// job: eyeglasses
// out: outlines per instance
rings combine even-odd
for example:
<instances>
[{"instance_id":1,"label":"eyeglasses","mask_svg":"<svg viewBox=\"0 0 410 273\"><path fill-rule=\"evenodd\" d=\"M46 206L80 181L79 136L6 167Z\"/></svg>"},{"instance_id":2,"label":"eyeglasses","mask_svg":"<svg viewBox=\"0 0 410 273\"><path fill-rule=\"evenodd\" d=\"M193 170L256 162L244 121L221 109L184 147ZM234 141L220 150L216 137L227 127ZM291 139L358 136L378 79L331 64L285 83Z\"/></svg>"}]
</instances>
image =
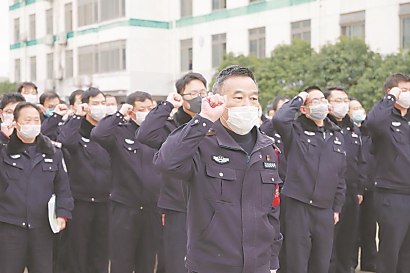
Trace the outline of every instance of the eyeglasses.
<instances>
[{"instance_id":1,"label":"eyeglasses","mask_svg":"<svg viewBox=\"0 0 410 273\"><path fill-rule=\"evenodd\" d=\"M338 98L340 99L337 99L329 101L329 102L344 103L349 103L350 101L350 99L344 99Z\"/></svg>"},{"instance_id":2,"label":"eyeglasses","mask_svg":"<svg viewBox=\"0 0 410 273\"><path fill-rule=\"evenodd\" d=\"M199 96L203 97L203 98L207 96L207 91L205 90L199 90L201 91L195 90L193 90L189 93L182 94L183 97L189 100L195 98L197 98Z\"/></svg>"},{"instance_id":3,"label":"eyeglasses","mask_svg":"<svg viewBox=\"0 0 410 273\"><path fill-rule=\"evenodd\" d=\"M312 99L310 103L312 105L327 104L328 104L328 100L324 98L318 99L317 97L316 99Z\"/></svg>"}]
</instances>

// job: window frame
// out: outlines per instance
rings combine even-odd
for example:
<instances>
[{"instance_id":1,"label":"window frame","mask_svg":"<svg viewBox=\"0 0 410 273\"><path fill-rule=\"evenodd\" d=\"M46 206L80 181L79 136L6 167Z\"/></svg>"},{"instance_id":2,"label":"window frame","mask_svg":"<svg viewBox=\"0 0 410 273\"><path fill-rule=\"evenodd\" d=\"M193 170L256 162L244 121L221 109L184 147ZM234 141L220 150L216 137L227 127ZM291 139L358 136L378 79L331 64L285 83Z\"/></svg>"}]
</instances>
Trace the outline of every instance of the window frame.
<instances>
[{"instance_id":1,"label":"window frame","mask_svg":"<svg viewBox=\"0 0 410 273\"><path fill-rule=\"evenodd\" d=\"M211 0L212 7L212 11L223 10L227 8L227 0ZM218 4L218 7L215 7L215 2L219 3Z\"/></svg>"},{"instance_id":2,"label":"window frame","mask_svg":"<svg viewBox=\"0 0 410 273\"><path fill-rule=\"evenodd\" d=\"M344 36L347 37L352 38L356 37L360 39L365 40L366 36L366 15L365 11L358 11L356 12L348 13L340 15L340 36ZM363 37L356 36L352 34L348 36L343 34L343 28L350 29L350 33L352 33L353 27L362 26L363 24Z\"/></svg>"},{"instance_id":3,"label":"window frame","mask_svg":"<svg viewBox=\"0 0 410 273\"><path fill-rule=\"evenodd\" d=\"M30 81L36 81L37 79L37 60L36 56L31 56L30 59ZM34 63L33 65L33 61L34 59ZM33 70L33 66L34 64L34 68Z\"/></svg>"},{"instance_id":4,"label":"window frame","mask_svg":"<svg viewBox=\"0 0 410 273\"><path fill-rule=\"evenodd\" d=\"M259 27L257 28L249 29L248 32L249 55L250 57L252 55L258 58L262 58L266 57L266 27ZM253 54L255 52L251 52L251 43L256 40L256 54ZM261 46L261 40L263 40L263 49L264 53L260 52ZM252 33L254 31L257 33ZM263 32L260 31L264 30L263 31Z\"/></svg>"},{"instance_id":5,"label":"window frame","mask_svg":"<svg viewBox=\"0 0 410 273\"><path fill-rule=\"evenodd\" d=\"M193 69L193 39L191 38L189 39L180 40L180 52L181 56L180 57L180 70L184 72L187 71L192 71ZM186 67L183 63L184 59L183 61L184 54L183 56L185 50L189 51L188 52L188 65ZM191 62L190 64L189 62L190 60ZM189 69L184 69L187 68Z\"/></svg>"},{"instance_id":6,"label":"window frame","mask_svg":"<svg viewBox=\"0 0 410 273\"><path fill-rule=\"evenodd\" d=\"M311 35L312 31L311 24L311 19L306 19L308 20L303 20L299 21L291 22L291 40L296 39L302 40L307 42L311 43ZM305 39L305 34L306 36L309 32L309 39ZM304 26L304 23L308 22L309 22L309 26ZM294 37L296 35L300 35L300 38ZM296 26L296 24L300 25L296 28L293 26Z\"/></svg>"},{"instance_id":7,"label":"window frame","mask_svg":"<svg viewBox=\"0 0 410 273\"><path fill-rule=\"evenodd\" d=\"M29 39L27 40L36 40L37 35L36 30L36 14L34 13L29 15Z\"/></svg>"},{"instance_id":8,"label":"window frame","mask_svg":"<svg viewBox=\"0 0 410 273\"><path fill-rule=\"evenodd\" d=\"M218 68L223 61L224 56L227 54L227 42L226 33L219 33L221 34L216 34L212 35L212 68L216 69L217 68ZM214 49L215 47L213 46L218 46L218 53L219 57L218 64L215 64L214 61L215 54Z\"/></svg>"}]
</instances>

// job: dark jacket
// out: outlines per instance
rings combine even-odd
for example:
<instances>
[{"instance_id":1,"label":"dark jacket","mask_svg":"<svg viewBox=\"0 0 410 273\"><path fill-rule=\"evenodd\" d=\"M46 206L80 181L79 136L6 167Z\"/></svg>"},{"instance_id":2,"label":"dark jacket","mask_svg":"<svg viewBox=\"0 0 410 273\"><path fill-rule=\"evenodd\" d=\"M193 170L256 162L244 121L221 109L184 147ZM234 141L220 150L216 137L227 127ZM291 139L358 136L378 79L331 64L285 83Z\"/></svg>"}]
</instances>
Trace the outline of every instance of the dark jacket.
<instances>
[{"instance_id":1,"label":"dark jacket","mask_svg":"<svg viewBox=\"0 0 410 273\"><path fill-rule=\"evenodd\" d=\"M372 140L370 134L371 133L367 130L365 122L361 124L363 125L360 128L362 135L362 148L366 161L366 170L367 174L365 183L364 184L364 190L367 191L373 191L374 189L374 185L376 177L376 162L373 154L374 150Z\"/></svg>"},{"instance_id":2,"label":"dark jacket","mask_svg":"<svg viewBox=\"0 0 410 273\"><path fill-rule=\"evenodd\" d=\"M63 124L62 118L64 118L60 115L55 113L53 115L47 118L46 118L42 121L41 132L44 135L48 136L51 140L56 141L59 134L60 129Z\"/></svg>"},{"instance_id":3,"label":"dark jacket","mask_svg":"<svg viewBox=\"0 0 410 273\"><path fill-rule=\"evenodd\" d=\"M394 96L389 94L382 100L376 104L367 116L365 123L367 128L371 134L374 147L374 153L376 161L376 171L375 189L385 190L396 193L406 194L410 194L410 129L409 125L410 117L410 110L404 118L399 110L394 107L396 100Z\"/></svg>"},{"instance_id":4,"label":"dark jacket","mask_svg":"<svg viewBox=\"0 0 410 273\"><path fill-rule=\"evenodd\" d=\"M276 185L281 182L276 168L277 164L272 140L258 131L255 145L251 154L247 154L234 140L219 121L213 124L208 120L197 115L189 122L170 134L168 138L154 158L154 163L160 171L169 176L186 181L188 188L187 222L188 236L188 250L186 258L186 265L189 270L201 272L224 273L249 273L254 272L256 268L263 266L271 262L271 268L278 268L278 254L282 240L279 230L278 207L272 207Z\"/></svg>"},{"instance_id":5,"label":"dark jacket","mask_svg":"<svg viewBox=\"0 0 410 273\"><path fill-rule=\"evenodd\" d=\"M295 115L303 103L303 99L298 96L292 100L284 104L276 113L273 118L273 124L285 141L285 153L288 163L288 168L286 182L282 190L282 194L305 203L321 208L332 208L336 212L341 212L345 199L346 185L344 175L346 167L346 157L344 139L339 127L328 119L325 120L324 132L320 132L316 124L311 120L302 115L296 120L294 120Z\"/></svg>"},{"instance_id":6,"label":"dark jacket","mask_svg":"<svg viewBox=\"0 0 410 273\"><path fill-rule=\"evenodd\" d=\"M69 151L71 159L70 164L69 180L74 199L92 202L106 202L109 200L110 188L112 177L110 156L105 149L101 147L98 143L90 139L90 135L91 131L94 127L83 117L74 115L61 129L61 133L58 137L58 141Z\"/></svg>"},{"instance_id":7,"label":"dark jacket","mask_svg":"<svg viewBox=\"0 0 410 273\"><path fill-rule=\"evenodd\" d=\"M111 195L110 199L136 209L158 211L157 204L160 190L161 176L152 163L152 159L156 150L140 143L135 138L135 132L140 127L134 122L126 123L123 115L118 112L115 114L104 118L99 123L92 131L92 139L101 145L110 154L113 173L113 181Z\"/></svg>"},{"instance_id":8,"label":"dark jacket","mask_svg":"<svg viewBox=\"0 0 410 273\"><path fill-rule=\"evenodd\" d=\"M158 150L168 137L171 132L177 128L177 124L182 123L182 124L191 119L191 117L180 109L174 116L174 119L169 118L170 114L174 107L170 102L163 101L149 113L137 132L136 136L138 141L154 149ZM160 196L158 202L158 207L165 209L178 211L182 212L186 212L186 199L184 195L184 190L186 193L186 186L179 180L163 175L163 182L161 188Z\"/></svg>"},{"instance_id":9,"label":"dark jacket","mask_svg":"<svg viewBox=\"0 0 410 273\"><path fill-rule=\"evenodd\" d=\"M285 182L287 167L287 162L284 151L284 145L283 140L280 134L274 129L272 120L268 119L267 119L261 124L260 129L270 137L274 139L275 143L279 150L279 155L278 153L279 160L279 164L278 169L280 177L285 184L286 180Z\"/></svg>"},{"instance_id":10,"label":"dark jacket","mask_svg":"<svg viewBox=\"0 0 410 273\"><path fill-rule=\"evenodd\" d=\"M362 135L360 129L353 122L348 115L343 118L341 122L337 122L335 118L329 114L328 118L342 129L341 133L342 133L344 137L344 141L346 152L346 159L347 165L346 167L345 178L347 189L346 193L354 194L358 194L363 195L364 191L364 186L366 179L367 174L366 163L362 147Z\"/></svg>"},{"instance_id":11,"label":"dark jacket","mask_svg":"<svg viewBox=\"0 0 410 273\"><path fill-rule=\"evenodd\" d=\"M53 147L51 141L46 137L40 134L36 139L35 150L35 155L32 159L26 151L27 146L13 133L8 144L1 146L0 157L0 185L9 184L8 188L4 195L0 197L0 221L11 224L32 229L49 225L47 204L53 193L56 195L56 216L71 219L71 213L74 203L71 194L67 175L62 157L61 150Z\"/></svg>"}]
</instances>

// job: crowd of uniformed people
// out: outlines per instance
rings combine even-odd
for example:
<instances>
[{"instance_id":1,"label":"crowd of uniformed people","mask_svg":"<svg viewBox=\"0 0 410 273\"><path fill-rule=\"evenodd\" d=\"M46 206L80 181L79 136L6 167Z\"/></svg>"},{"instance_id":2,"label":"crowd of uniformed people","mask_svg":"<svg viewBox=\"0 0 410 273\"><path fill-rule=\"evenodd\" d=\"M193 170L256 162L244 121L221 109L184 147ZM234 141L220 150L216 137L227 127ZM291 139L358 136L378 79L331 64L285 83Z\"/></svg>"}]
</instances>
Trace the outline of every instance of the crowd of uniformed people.
<instances>
[{"instance_id":1,"label":"crowd of uniformed people","mask_svg":"<svg viewBox=\"0 0 410 273\"><path fill-rule=\"evenodd\" d=\"M66 104L56 92L44 92L38 97L37 87L31 82L22 83L17 91L3 94L0 104L0 273L20 273L27 269L31 273L187 273L352 273L360 263L360 270L381 273L410 273L410 112L410 78L400 73L388 75L384 87L386 94L367 115L361 104L342 86L327 87L323 91L317 86L308 87L295 97L277 96L264 116L258 100L258 87L254 75L247 67L230 66L220 71L210 92L205 78L199 73L188 73L176 82L176 91L157 104L148 92L139 91L129 94L122 105L118 105L116 99L93 87L72 92ZM55 194L55 203L50 216L49 199ZM55 234L49 224L53 221L60 232Z\"/></svg>"}]
</instances>

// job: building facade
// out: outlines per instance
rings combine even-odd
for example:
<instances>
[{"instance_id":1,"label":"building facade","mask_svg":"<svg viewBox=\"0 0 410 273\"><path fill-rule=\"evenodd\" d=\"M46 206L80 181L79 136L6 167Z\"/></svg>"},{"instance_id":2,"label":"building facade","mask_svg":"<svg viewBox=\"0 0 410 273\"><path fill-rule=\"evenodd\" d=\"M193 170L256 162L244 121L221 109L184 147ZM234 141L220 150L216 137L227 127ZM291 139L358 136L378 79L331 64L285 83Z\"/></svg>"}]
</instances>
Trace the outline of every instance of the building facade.
<instances>
[{"instance_id":1,"label":"building facade","mask_svg":"<svg viewBox=\"0 0 410 273\"><path fill-rule=\"evenodd\" d=\"M63 97L67 97L75 89L95 86L107 93L123 99L127 94L137 90L146 90L159 99L175 90L174 83L182 75L188 71L200 72L210 81L226 52L248 55L252 54L258 57L269 57L272 50L280 44L290 43L292 39L302 39L310 42L313 48L318 49L325 44L336 42L341 35L361 37L374 50L383 54L397 52L410 42L410 0L376 0L368 1L346 0L148 0L10 0L9 11L10 33L10 78L11 82L34 81L39 87L40 91L55 90Z\"/></svg>"}]
</instances>

